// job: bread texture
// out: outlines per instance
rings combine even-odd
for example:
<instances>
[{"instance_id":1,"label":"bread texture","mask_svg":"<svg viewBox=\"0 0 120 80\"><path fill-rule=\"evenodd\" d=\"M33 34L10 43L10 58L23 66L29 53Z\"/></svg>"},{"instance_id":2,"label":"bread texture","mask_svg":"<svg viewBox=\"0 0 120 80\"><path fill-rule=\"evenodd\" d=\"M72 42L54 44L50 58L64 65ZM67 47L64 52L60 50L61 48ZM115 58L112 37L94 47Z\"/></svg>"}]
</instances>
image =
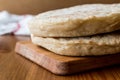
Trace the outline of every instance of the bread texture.
<instances>
[{"instance_id":1,"label":"bread texture","mask_svg":"<svg viewBox=\"0 0 120 80\"><path fill-rule=\"evenodd\" d=\"M29 28L31 33L36 36L47 37L72 37L85 36L97 34L109 32L113 31L118 30L120 29L120 4L87 4L85 5L80 5L68 8L61 9L57 10L50 11L42 13L33 18L29 23Z\"/></svg>"},{"instance_id":2,"label":"bread texture","mask_svg":"<svg viewBox=\"0 0 120 80\"><path fill-rule=\"evenodd\" d=\"M101 55L112 54L119 53L120 51L120 33L119 31L117 32L106 34L97 35L88 37L84 37L68 38L47 38L39 37L32 35L31 36L32 41L33 43L43 47L57 54L71 56L87 56L96 55L94 56Z\"/></svg>"}]
</instances>

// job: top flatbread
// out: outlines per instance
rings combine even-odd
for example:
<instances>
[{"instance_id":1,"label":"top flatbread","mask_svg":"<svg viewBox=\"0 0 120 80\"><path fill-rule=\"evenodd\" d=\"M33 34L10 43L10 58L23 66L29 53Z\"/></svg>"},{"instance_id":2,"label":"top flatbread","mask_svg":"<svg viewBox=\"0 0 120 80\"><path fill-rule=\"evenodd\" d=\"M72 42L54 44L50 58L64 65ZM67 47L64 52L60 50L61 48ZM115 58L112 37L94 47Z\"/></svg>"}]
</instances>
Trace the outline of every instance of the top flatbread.
<instances>
[{"instance_id":1,"label":"top flatbread","mask_svg":"<svg viewBox=\"0 0 120 80\"><path fill-rule=\"evenodd\" d=\"M43 13L40 14L35 17L29 22L29 26L30 32L36 36L49 37L70 37L85 36L97 34L109 32L115 31L120 29L120 4L87 4L85 5L81 5L68 8L61 9L57 10L50 11Z\"/></svg>"}]
</instances>

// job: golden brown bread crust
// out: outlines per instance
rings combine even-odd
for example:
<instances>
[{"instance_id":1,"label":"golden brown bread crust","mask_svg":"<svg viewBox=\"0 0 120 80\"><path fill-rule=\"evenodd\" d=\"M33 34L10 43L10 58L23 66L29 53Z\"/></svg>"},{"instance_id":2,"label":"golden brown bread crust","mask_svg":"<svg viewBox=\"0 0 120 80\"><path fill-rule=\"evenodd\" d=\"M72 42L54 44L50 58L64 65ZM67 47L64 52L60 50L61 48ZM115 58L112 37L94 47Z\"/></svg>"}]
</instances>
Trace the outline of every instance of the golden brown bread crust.
<instances>
[{"instance_id":1,"label":"golden brown bread crust","mask_svg":"<svg viewBox=\"0 0 120 80\"><path fill-rule=\"evenodd\" d=\"M57 54L71 56L84 56L97 55L101 55L112 54L119 53L120 51L120 33L118 30L118 32L107 34L98 35L89 37L85 37L71 38L47 38L39 37L32 35L31 34L32 41L33 43L43 47Z\"/></svg>"},{"instance_id":2,"label":"golden brown bread crust","mask_svg":"<svg viewBox=\"0 0 120 80\"><path fill-rule=\"evenodd\" d=\"M70 37L85 36L97 34L109 32L113 31L118 30L120 29L120 4L88 4L84 5L81 5L73 7L57 10L50 11L37 15L34 19L29 22L29 26L30 32L36 36L47 37Z\"/></svg>"}]
</instances>

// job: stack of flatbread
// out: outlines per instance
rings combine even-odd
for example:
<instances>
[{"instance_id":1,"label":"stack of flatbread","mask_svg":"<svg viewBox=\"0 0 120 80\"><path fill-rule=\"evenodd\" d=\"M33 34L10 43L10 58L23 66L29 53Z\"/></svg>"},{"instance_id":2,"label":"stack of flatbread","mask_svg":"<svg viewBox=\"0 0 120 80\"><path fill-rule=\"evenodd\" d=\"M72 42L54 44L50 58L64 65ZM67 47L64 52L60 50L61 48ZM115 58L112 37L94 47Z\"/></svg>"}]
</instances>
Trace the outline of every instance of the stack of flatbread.
<instances>
[{"instance_id":1,"label":"stack of flatbread","mask_svg":"<svg viewBox=\"0 0 120 80\"><path fill-rule=\"evenodd\" d=\"M33 43L45 48L57 54L71 56L82 56L101 55L112 54L119 53L120 51L120 4L84 4L86 5L81 5L68 8L61 9L57 10L54 10L42 13L33 18L29 23L29 27L31 34L31 38Z\"/></svg>"}]
</instances>

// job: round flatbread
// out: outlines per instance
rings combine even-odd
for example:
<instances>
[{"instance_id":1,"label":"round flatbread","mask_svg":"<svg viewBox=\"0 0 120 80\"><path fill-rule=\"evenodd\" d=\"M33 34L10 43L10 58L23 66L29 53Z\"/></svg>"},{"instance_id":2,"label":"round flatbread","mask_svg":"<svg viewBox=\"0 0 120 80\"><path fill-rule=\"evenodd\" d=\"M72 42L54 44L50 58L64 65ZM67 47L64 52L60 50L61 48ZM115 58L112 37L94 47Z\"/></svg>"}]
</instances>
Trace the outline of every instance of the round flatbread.
<instances>
[{"instance_id":1,"label":"round flatbread","mask_svg":"<svg viewBox=\"0 0 120 80\"><path fill-rule=\"evenodd\" d=\"M97 34L103 33L110 32L117 30L120 30L120 4L87 4L85 5L81 5L73 7L62 9L50 11L43 13L40 14L35 17L29 22L29 26L30 32L36 36L47 37L72 37L85 36Z\"/></svg>"},{"instance_id":2,"label":"round flatbread","mask_svg":"<svg viewBox=\"0 0 120 80\"><path fill-rule=\"evenodd\" d=\"M39 37L32 35L31 34L32 41L33 43L43 47L57 54L71 56L84 56L97 55L101 55L112 54L119 53L120 51L120 33L119 31L117 32L106 34L97 35L88 37L84 37L70 38L47 38Z\"/></svg>"}]
</instances>

